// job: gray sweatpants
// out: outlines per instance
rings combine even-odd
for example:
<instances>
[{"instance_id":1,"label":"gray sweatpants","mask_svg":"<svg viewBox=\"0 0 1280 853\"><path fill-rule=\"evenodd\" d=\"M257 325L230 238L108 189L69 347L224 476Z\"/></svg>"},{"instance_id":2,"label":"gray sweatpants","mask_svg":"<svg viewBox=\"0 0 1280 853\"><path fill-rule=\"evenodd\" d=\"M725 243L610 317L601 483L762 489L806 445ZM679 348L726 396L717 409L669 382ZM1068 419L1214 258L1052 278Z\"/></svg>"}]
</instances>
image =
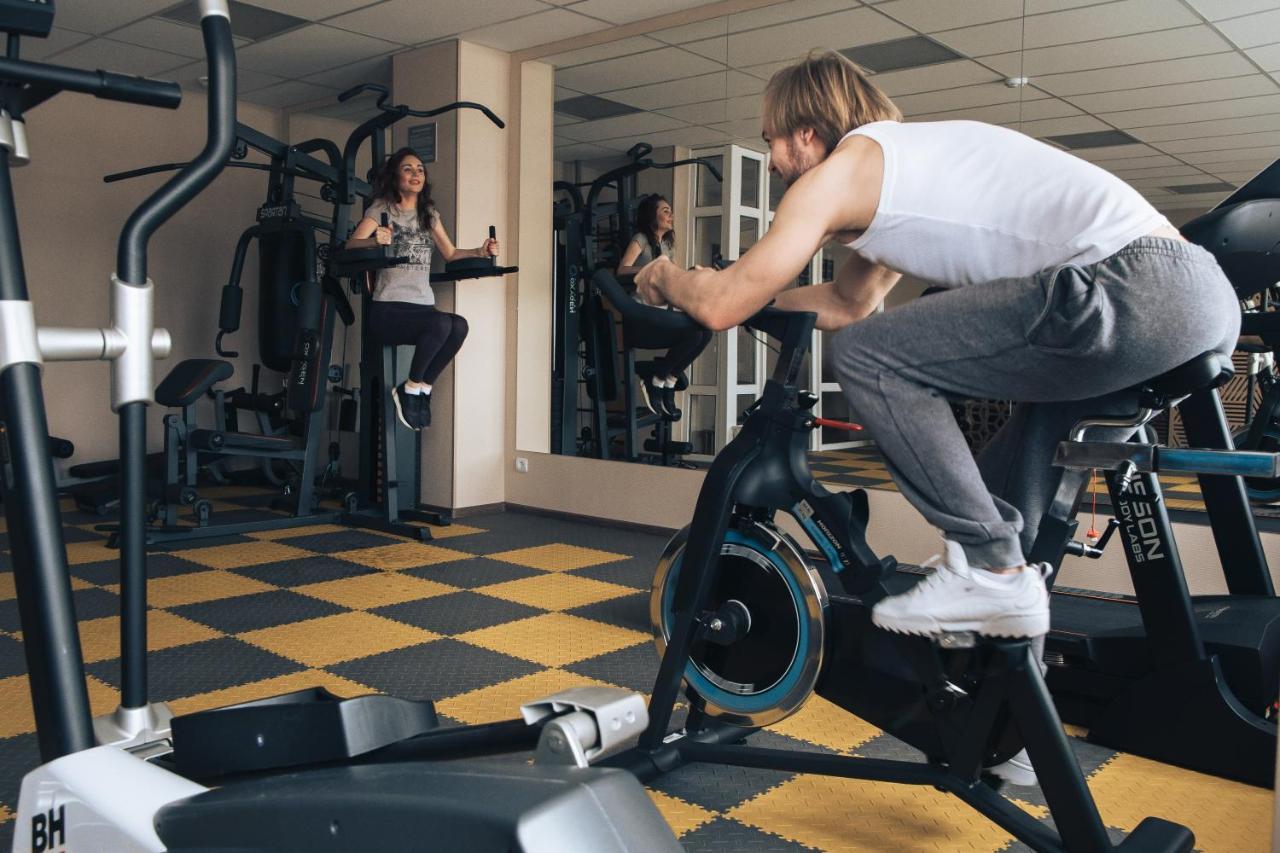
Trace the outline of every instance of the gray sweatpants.
<instances>
[{"instance_id":1,"label":"gray sweatpants","mask_svg":"<svg viewBox=\"0 0 1280 853\"><path fill-rule=\"evenodd\" d=\"M829 337L825 353L857 418L875 439L901 492L945 537L962 545L971 565L992 568L1022 565L1058 481L1051 455L1076 421L1088 415L1136 412L1136 399L1125 390L1211 349L1230 354L1239 332L1240 310L1231 286L1210 254L1196 245L1164 238L1143 237L1103 261L1087 267L1064 265L1027 278L1000 280L935 294L852 325ZM1013 416L976 462L951 412L947 398L979 398L1017 401Z\"/></svg>"}]
</instances>

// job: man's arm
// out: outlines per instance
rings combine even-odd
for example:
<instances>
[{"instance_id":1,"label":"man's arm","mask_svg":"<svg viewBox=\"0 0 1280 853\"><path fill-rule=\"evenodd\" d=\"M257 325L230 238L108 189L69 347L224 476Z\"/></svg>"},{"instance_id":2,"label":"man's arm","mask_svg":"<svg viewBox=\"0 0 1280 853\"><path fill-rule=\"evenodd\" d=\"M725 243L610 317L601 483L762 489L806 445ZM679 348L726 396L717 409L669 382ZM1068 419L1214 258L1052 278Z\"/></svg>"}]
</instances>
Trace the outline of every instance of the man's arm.
<instances>
[{"instance_id":1,"label":"man's arm","mask_svg":"<svg viewBox=\"0 0 1280 853\"><path fill-rule=\"evenodd\" d=\"M857 175L867 158L857 149L839 152L800 178L787 192L777 210L771 229L743 257L724 271L703 270L681 271L672 262L657 259L640 271L635 283L649 304L670 303L688 313L709 329L720 330L734 327L760 310L791 283L823 244L835 233L864 229L873 217L879 199L857 191Z\"/></svg>"},{"instance_id":2,"label":"man's arm","mask_svg":"<svg viewBox=\"0 0 1280 853\"><path fill-rule=\"evenodd\" d=\"M811 311L818 314L817 328L824 331L834 331L865 318L871 314L901 277L901 274L871 262L855 253L843 265L834 281L784 291L776 298L775 307L796 311Z\"/></svg>"}]
</instances>

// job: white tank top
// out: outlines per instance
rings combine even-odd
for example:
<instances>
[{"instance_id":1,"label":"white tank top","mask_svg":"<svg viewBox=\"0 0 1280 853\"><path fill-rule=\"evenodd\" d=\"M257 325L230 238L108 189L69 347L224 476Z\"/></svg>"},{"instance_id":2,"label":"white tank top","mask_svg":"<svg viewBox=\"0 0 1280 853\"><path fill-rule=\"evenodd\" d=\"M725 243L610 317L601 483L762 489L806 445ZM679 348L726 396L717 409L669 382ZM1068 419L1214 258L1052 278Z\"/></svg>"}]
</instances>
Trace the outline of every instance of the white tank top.
<instances>
[{"instance_id":1,"label":"white tank top","mask_svg":"<svg viewBox=\"0 0 1280 853\"><path fill-rule=\"evenodd\" d=\"M863 135L875 140L883 150L884 172L879 206L868 229L848 246L868 260L933 283L956 286L1031 275L1065 263L1087 265L1103 259L1168 222L1137 191L1104 169L1016 131L975 121L909 122L881 121L863 125L846 136Z\"/></svg>"}]
</instances>

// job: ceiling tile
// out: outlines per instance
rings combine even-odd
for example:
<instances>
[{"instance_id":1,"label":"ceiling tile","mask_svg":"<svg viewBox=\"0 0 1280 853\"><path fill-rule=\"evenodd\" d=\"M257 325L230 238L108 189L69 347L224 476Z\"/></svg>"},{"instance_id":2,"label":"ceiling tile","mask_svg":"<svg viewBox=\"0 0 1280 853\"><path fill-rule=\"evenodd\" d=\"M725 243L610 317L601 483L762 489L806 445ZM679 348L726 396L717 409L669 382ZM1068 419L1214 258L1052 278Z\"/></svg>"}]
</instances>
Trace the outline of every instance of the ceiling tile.
<instances>
[{"instance_id":1,"label":"ceiling tile","mask_svg":"<svg viewBox=\"0 0 1280 853\"><path fill-rule=\"evenodd\" d=\"M266 106L281 108L311 101L336 97L337 90L298 81L289 81L267 87L245 95L244 100Z\"/></svg>"},{"instance_id":2,"label":"ceiling tile","mask_svg":"<svg viewBox=\"0 0 1280 853\"><path fill-rule=\"evenodd\" d=\"M556 128L557 132L561 135L577 141L591 142L622 137L637 133L661 131L683 126L683 122L652 113L640 113Z\"/></svg>"},{"instance_id":3,"label":"ceiling tile","mask_svg":"<svg viewBox=\"0 0 1280 853\"><path fill-rule=\"evenodd\" d=\"M1181 155L1181 159L1191 164L1204 168L1236 168L1235 164L1260 160L1270 162L1280 157L1280 145L1263 146L1219 151L1188 153Z\"/></svg>"},{"instance_id":4,"label":"ceiling tile","mask_svg":"<svg viewBox=\"0 0 1280 853\"><path fill-rule=\"evenodd\" d=\"M1127 129L1205 120L1235 118L1280 112L1280 93L1255 97L1234 99L1211 102L1106 113L1102 116L1108 122L1119 128Z\"/></svg>"},{"instance_id":5,"label":"ceiling tile","mask_svg":"<svg viewBox=\"0 0 1280 853\"><path fill-rule=\"evenodd\" d=\"M798 60L816 46L829 46L836 50L914 35L912 31L870 8L858 8L835 13L730 36L728 40L728 61L734 68L771 61Z\"/></svg>"},{"instance_id":6,"label":"ceiling tile","mask_svg":"<svg viewBox=\"0 0 1280 853\"><path fill-rule=\"evenodd\" d=\"M1280 42L1280 8L1273 8L1269 11L1216 22L1216 28L1238 46L1248 48Z\"/></svg>"},{"instance_id":7,"label":"ceiling tile","mask_svg":"<svg viewBox=\"0 0 1280 853\"><path fill-rule=\"evenodd\" d=\"M1093 6L1027 17L1026 46L1032 48L1104 39L1198 24L1201 19L1176 0L1120 0L1107 3L1104 7Z\"/></svg>"},{"instance_id":8,"label":"ceiling tile","mask_svg":"<svg viewBox=\"0 0 1280 853\"><path fill-rule=\"evenodd\" d=\"M587 93L595 93L670 80L717 71L719 67L715 62L689 53L679 48L667 47L636 56L626 56L559 70L557 74L557 83Z\"/></svg>"},{"instance_id":9,"label":"ceiling tile","mask_svg":"<svg viewBox=\"0 0 1280 853\"><path fill-rule=\"evenodd\" d=\"M1189 175L1203 175L1205 171L1192 166L1176 165L1172 166L1165 166L1123 169L1115 169L1109 170L1118 176L1127 180L1133 180L1151 177L1177 177Z\"/></svg>"},{"instance_id":10,"label":"ceiling tile","mask_svg":"<svg viewBox=\"0 0 1280 853\"><path fill-rule=\"evenodd\" d=\"M440 2L431 4L428 11L421 0L388 0L382 3L363 10L329 19L326 24L354 32L408 45L418 44L545 10L547 6L535 0L470 0L448 3Z\"/></svg>"},{"instance_id":11,"label":"ceiling tile","mask_svg":"<svg viewBox=\"0 0 1280 853\"><path fill-rule=\"evenodd\" d=\"M638 87L615 90L605 93L606 97L644 109L651 110L750 94L758 95L764 89L764 82L754 77L734 71L721 71L702 75Z\"/></svg>"},{"instance_id":12,"label":"ceiling tile","mask_svg":"<svg viewBox=\"0 0 1280 853\"><path fill-rule=\"evenodd\" d=\"M1260 65L1265 71L1280 71L1280 43L1262 47L1252 48L1246 51L1247 55Z\"/></svg>"},{"instance_id":13,"label":"ceiling tile","mask_svg":"<svg viewBox=\"0 0 1280 853\"><path fill-rule=\"evenodd\" d=\"M633 0L584 0L572 6L575 11L605 20L615 24L620 24L655 18L674 12L705 5L707 0L644 0L640 2Z\"/></svg>"},{"instance_id":14,"label":"ceiling tile","mask_svg":"<svg viewBox=\"0 0 1280 853\"><path fill-rule=\"evenodd\" d=\"M1235 149L1245 149L1273 145L1278 137L1274 131L1239 133L1231 135L1209 136L1186 139L1178 139L1160 142L1159 147L1168 153L1178 155L1199 152L1224 151Z\"/></svg>"},{"instance_id":15,"label":"ceiling tile","mask_svg":"<svg viewBox=\"0 0 1280 853\"><path fill-rule=\"evenodd\" d=\"M106 69L117 73L146 76L156 76L190 63L190 58L167 52L122 43L105 38L97 38L69 49L57 55L55 63L89 70Z\"/></svg>"},{"instance_id":16,"label":"ceiling tile","mask_svg":"<svg viewBox=\"0 0 1280 853\"><path fill-rule=\"evenodd\" d=\"M1137 87L1154 86L1215 79L1256 73L1256 69L1247 59L1235 51L1124 66L1054 74L1037 73L1033 80L1034 85L1056 95L1067 96L1078 94L1128 90Z\"/></svg>"},{"instance_id":17,"label":"ceiling tile","mask_svg":"<svg viewBox=\"0 0 1280 853\"><path fill-rule=\"evenodd\" d=\"M1019 90L1007 87L998 81L974 86L965 86L929 92L894 97L894 101L905 114L916 115L1019 101ZM1032 90L1023 97L1023 100L1045 97L1042 93Z\"/></svg>"},{"instance_id":18,"label":"ceiling tile","mask_svg":"<svg viewBox=\"0 0 1280 853\"><path fill-rule=\"evenodd\" d=\"M998 74L969 59L953 62L874 75L873 82L892 97L997 81L1001 78Z\"/></svg>"},{"instance_id":19,"label":"ceiling tile","mask_svg":"<svg viewBox=\"0 0 1280 853\"><path fill-rule=\"evenodd\" d=\"M243 67L288 77L299 77L327 70L396 50L400 45L319 24L310 24L273 38L252 44L238 52L238 60Z\"/></svg>"},{"instance_id":20,"label":"ceiling tile","mask_svg":"<svg viewBox=\"0 0 1280 853\"><path fill-rule=\"evenodd\" d=\"M1092 149L1076 152L1077 156L1109 169L1142 168L1161 166L1177 166L1182 165L1177 159L1166 154L1152 153L1153 149L1140 149L1148 152L1137 156L1131 156L1135 146L1119 146L1109 149Z\"/></svg>"},{"instance_id":21,"label":"ceiling tile","mask_svg":"<svg viewBox=\"0 0 1280 853\"><path fill-rule=\"evenodd\" d=\"M1019 48L1022 34L1022 23L1018 20L1009 20L932 34L932 37L941 43L967 56L979 57Z\"/></svg>"},{"instance_id":22,"label":"ceiling tile","mask_svg":"<svg viewBox=\"0 0 1280 853\"><path fill-rule=\"evenodd\" d=\"M1268 76L1260 74L1173 85L1138 88L1121 91L1074 96L1070 99L1078 106L1094 113L1105 113L1139 109L1209 102L1221 99L1257 96L1280 92L1280 86Z\"/></svg>"},{"instance_id":23,"label":"ceiling tile","mask_svg":"<svg viewBox=\"0 0 1280 853\"><path fill-rule=\"evenodd\" d=\"M792 0L792 2L779 3L744 12L736 13L729 16L729 32L740 32L799 20L829 13L845 11L858 4L856 0Z\"/></svg>"},{"instance_id":24,"label":"ceiling tile","mask_svg":"<svg viewBox=\"0 0 1280 853\"><path fill-rule=\"evenodd\" d=\"M760 118L763 99L757 96L747 96L739 98L723 99L714 101L661 109L662 114L693 124L731 121L741 119Z\"/></svg>"},{"instance_id":25,"label":"ceiling tile","mask_svg":"<svg viewBox=\"0 0 1280 853\"><path fill-rule=\"evenodd\" d=\"M1056 99L1043 99L1025 103L1020 107L1016 102L968 108L919 116L923 121L936 121L962 119L1010 126L1036 136L1047 135L1043 133L1034 133L1029 129L1039 123L1071 117L1082 117L1079 111Z\"/></svg>"},{"instance_id":26,"label":"ceiling tile","mask_svg":"<svg viewBox=\"0 0 1280 853\"><path fill-rule=\"evenodd\" d=\"M23 39L21 43L21 58L36 61L43 61L55 54L72 46L83 43L92 37L88 35L54 26L48 37L43 39L29 38Z\"/></svg>"},{"instance_id":27,"label":"ceiling tile","mask_svg":"<svg viewBox=\"0 0 1280 853\"><path fill-rule=\"evenodd\" d=\"M1036 76L1149 62L1208 54L1229 50L1232 46L1208 25L1200 25L1156 32L1139 34L1091 41L1086 49L1076 45L1062 45L1025 51L1025 66L1020 51L987 57L984 61L1004 74L1017 74L1023 67L1029 76Z\"/></svg>"},{"instance_id":28,"label":"ceiling tile","mask_svg":"<svg viewBox=\"0 0 1280 853\"><path fill-rule=\"evenodd\" d=\"M551 9L514 20L462 33L460 39L510 52L608 28L609 24L564 9Z\"/></svg>"},{"instance_id":29,"label":"ceiling tile","mask_svg":"<svg viewBox=\"0 0 1280 853\"><path fill-rule=\"evenodd\" d=\"M1100 5L1100 0L1027 0L1027 14L1031 15L1057 11L1084 6L1095 6ZM1108 0L1101 0L1102 3Z\"/></svg>"},{"instance_id":30,"label":"ceiling tile","mask_svg":"<svg viewBox=\"0 0 1280 853\"><path fill-rule=\"evenodd\" d=\"M1186 0L1190 5L1211 21L1237 17L1244 15L1271 10L1275 8L1275 0Z\"/></svg>"},{"instance_id":31,"label":"ceiling tile","mask_svg":"<svg viewBox=\"0 0 1280 853\"><path fill-rule=\"evenodd\" d=\"M111 34L111 39L131 44L158 49L192 58L202 58L206 56L201 29L159 18L148 18L115 30ZM250 43L248 39L234 38L237 49Z\"/></svg>"},{"instance_id":32,"label":"ceiling tile","mask_svg":"<svg viewBox=\"0 0 1280 853\"><path fill-rule=\"evenodd\" d=\"M729 138L722 132L708 127L698 126L691 126L664 131L646 132L639 132L634 137L634 142L646 142L656 147L670 145L694 146L725 142Z\"/></svg>"},{"instance_id":33,"label":"ceiling tile","mask_svg":"<svg viewBox=\"0 0 1280 853\"><path fill-rule=\"evenodd\" d=\"M1229 137L1233 135L1280 131L1280 115L1262 115L1213 121L1204 121L1155 126L1133 129L1130 133L1144 141L1157 143L1163 141Z\"/></svg>"},{"instance_id":34,"label":"ceiling tile","mask_svg":"<svg viewBox=\"0 0 1280 853\"><path fill-rule=\"evenodd\" d=\"M922 32L929 33L1009 19L1021 18L1023 13L1023 0L968 0L962 3L940 3L935 0L894 0L876 6L878 10Z\"/></svg>"},{"instance_id":35,"label":"ceiling tile","mask_svg":"<svg viewBox=\"0 0 1280 853\"><path fill-rule=\"evenodd\" d=\"M320 20L336 15L350 12L369 6L379 0L241 0L248 4L312 21Z\"/></svg>"},{"instance_id":36,"label":"ceiling tile","mask_svg":"<svg viewBox=\"0 0 1280 853\"><path fill-rule=\"evenodd\" d=\"M165 77L179 83L188 91L205 91L206 87L198 80L208 74L206 61L198 61L165 73ZM237 91L240 95L284 81L282 77L262 73L243 68L237 68Z\"/></svg>"},{"instance_id":37,"label":"ceiling tile","mask_svg":"<svg viewBox=\"0 0 1280 853\"><path fill-rule=\"evenodd\" d=\"M717 37L724 38L728 32L728 16L649 33L649 35L669 44L680 44Z\"/></svg>"},{"instance_id":38,"label":"ceiling tile","mask_svg":"<svg viewBox=\"0 0 1280 853\"><path fill-rule=\"evenodd\" d=\"M338 89L344 91L361 83L371 83L384 85L390 87L392 80L392 60L389 55L353 63L330 70L306 76L306 81L314 84Z\"/></svg>"},{"instance_id":39,"label":"ceiling tile","mask_svg":"<svg viewBox=\"0 0 1280 853\"><path fill-rule=\"evenodd\" d=\"M173 0L112 0L108 2L90 0L79 2L66 2L56 3L56 19L59 26L80 32L100 34L148 16L154 13L173 6Z\"/></svg>"},{"instance_id":40,"label":"ceiling tile","mask_svg":"<svg viewBox=\"0 0 1280 853\"><path fill-rule=\"evenodd\" d=\"M746 119L724 123L712 123L707 125L713 129L721 131L731 136L760 140L760 122L755 119Z\"/></svg>"},{"instance_id":41,"label":"ceiling tile","mask_svg":"<svg viewBox=\"0 0 1280 853\"><path fill-rule=\"evenodd\" d=\"M665 44L652 38L639 36L592 46L573 51L547 56L542 59L558 68L575 66L662 48Z\"/></svg>"}]
</instances>

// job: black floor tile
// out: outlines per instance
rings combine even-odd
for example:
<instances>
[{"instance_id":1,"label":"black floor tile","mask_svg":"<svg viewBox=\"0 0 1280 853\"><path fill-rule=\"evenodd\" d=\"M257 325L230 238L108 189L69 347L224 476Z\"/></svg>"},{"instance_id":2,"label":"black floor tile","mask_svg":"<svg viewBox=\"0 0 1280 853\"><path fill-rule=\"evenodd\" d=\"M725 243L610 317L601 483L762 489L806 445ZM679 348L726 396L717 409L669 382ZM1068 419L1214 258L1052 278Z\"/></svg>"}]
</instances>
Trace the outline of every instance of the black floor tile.
<instances>
[{"instance_id":1,"label":"black floor tile","mask_svg":"<svg viewBox=\"0 0 1280 853\"><path fill-rule=\"evenodd\" d=\"M168 608L179 615L229 634L234 634L337 614L349 610L334 604L286 590L272 591Z\"/></svg>"},{"instance_id":2,"label":"black floor tile","mask_svg":"<svg viewBox=\"0 0 1280 853\"><path fill-rule=\"evenodd\" d=\"M412 699L441 699L522 677L543 669L538 665L447 638L327 667L328 671L387 693Z\"/></svg>"}]
</instances>

